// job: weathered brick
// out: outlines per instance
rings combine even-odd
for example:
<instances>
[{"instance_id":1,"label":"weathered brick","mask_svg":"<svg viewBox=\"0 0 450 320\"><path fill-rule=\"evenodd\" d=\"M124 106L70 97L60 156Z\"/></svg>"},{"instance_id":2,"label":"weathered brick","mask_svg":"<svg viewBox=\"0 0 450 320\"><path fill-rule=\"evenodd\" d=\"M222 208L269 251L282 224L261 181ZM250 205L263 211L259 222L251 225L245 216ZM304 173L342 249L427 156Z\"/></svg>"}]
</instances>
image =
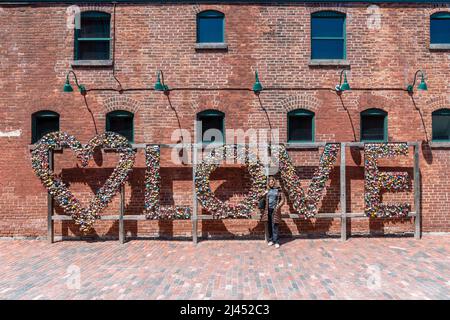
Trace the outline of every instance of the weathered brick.
<instances>
[{"instance_id":1,"label":"weathered brick","mask_svg":"<svg viewBox=\"0 0 450 320\"><path fill-rule=\"evenodd\" d=\"M310 109L316 113L316 141L351 141L359 138L359 113L367 108L380 107L389 113L389 141L425 141L431 137L431 111L450 106L450 59L448 51L429 51L429 15L447 9L434 4L381 4L381 30L369 30L367 4L191 4L118 4L116 10L116 31L115 74L125 88L152 88L159 68L163 70L166 83L172 88L198 88L251 87L254 80L253 70L258 69L263 87L308 88L308 90L264 90L260 96L262 105L267 111L272 127L280 129L280 140L286 142L286 112L298 108ZM123 109L135 112L135 142L169 143L173 131L179 126L192 132L196 112L212 108L226 112L226 129L269 128L267 117L258 100L252 92L187 90L170 92L170 103L162 93L150 91L132 91L121 94L107 91L89 92L86 98L95 120L95 125L81 95L63 93L62 88L73 57L73 30L66 29L66 4L41 5L1 5L0 24L0 131L22 130L20 137L0 138L0 147L3 152L0 158L0 236L43 236L46 232L46 191L35 176L30 166L31 114L39 110L53 110L61 115L60 128L85 142L95 135L95 128L104 132L106 112ZM342 100L332 90L339 80L340 67L309 67L310 45L310 13L322 9L338 10L347 14L347 56L351 65L348 74L352 91L343 93ZM431 149L424 144L421 151L423 231L450 231L450 186L448 182L450 158L448 149ZM56 154L56 169L83 203L87 203L95 190L107 177L116 158L110 154L98 156L86 171L75 167L72 153ZM225 13L228 51L195 52L196 30L196 13L206 9L216 9ZM190 205L192 199L191 166L176 166L162 160L162 204ZM250 182L245 169L217 169L213 176L213 185L219 197L235 203L245 194ZM348 209L355 213L363 211L363 156L359 151L348 151ZM131 234L189 236L191 231L190 221L161 222L126 222L126 228ZM206 235L263 234L262 226L254 220L200 222L200 231ZM143 155L139 154L126 191L128 215L142 213L144 162ZM325 219L309 221L286 219L282 226L283 233L339 233L339 220ZM400 232L414 230L410 219L384 221L351 220L351 232ZM75 70L80 81L88 88L118 88L111 68L79 68ZM319 159L318 151L292 152L305 186ZM339 211L339 170L333 170L320 212ZM413 100L406 92L391 89L405 88L418 68L425 71L429 91L416 93ZM117 236L117 223L99 222L95 229L96 234ZM408 160L382 161L384 167L404 167L412 174L412 156ZM57 224L57 232L65 235L78 234L77 228L69 223ZM412 200L412 192L385 195L385 200ZM112 12L112 5L82 5L82 10L95 9ZM118 212L117 197L104 214ZM415 106L423 111L425 130ZM354 134L348 113L355 129Z\"/></svg>"}]
</instances>

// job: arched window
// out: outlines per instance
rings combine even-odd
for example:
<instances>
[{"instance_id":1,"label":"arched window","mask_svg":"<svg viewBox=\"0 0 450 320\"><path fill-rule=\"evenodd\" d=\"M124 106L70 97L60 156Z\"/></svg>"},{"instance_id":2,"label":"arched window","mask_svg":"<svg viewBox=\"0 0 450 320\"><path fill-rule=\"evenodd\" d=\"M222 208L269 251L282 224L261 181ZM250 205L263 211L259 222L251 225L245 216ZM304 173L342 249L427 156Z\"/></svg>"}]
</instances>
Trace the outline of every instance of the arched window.
<instances>
[{"instance_id":1,"label":"arched window","mask_svg":"<svg viewBox=\"0 0 450 320\"><path fill-rule=\"evenodd\" d=\"M197 14L197 43L225 43L224 32L224 14L218 11L209 10L207 11L203 11Z\"/></svg>"},{"instance_id":2,"label":"arched window","mask_svg":"<svg viewBox=\"0 0 450 320\"><path fill-rule=\"evenodd\" d=\"M346 59L346 15L342 13L333 11L322 11L318 12L312 13L311 18L311 59Z\"/></svg>"},{"instance_id":3,"label":"arched window","mask_svg":"<svg viewBox=\"0 0 450 320\"><path fill-rule=\"evenodd\" d=\"M59 114L55 112L51 111L43 110L45 111L39 111L32 114L32 140L31 138L33 144L40 140L45 134L52 132L59 131Z\"/></svg>"},{"instance_id":4,"label":"arched window","mask_svg":"<svg viewBox=\"0 0 450 320\"><path fill-rule=\"evenodd\" d=\"M432 141L450 141L450 109L440 109L432 112Z\"/></svg>"},{"instance_id":5,"label":"arched window","mask_svg":"<svg viewBox=\"0 0 450 320\"><path fill-rule=\"evenodd\" d=\"M106 131L114 132L124 136L131 142L135 141L134 140L134 122L133 124L134 117L133 113L126 111L120 110L109 112L106 116Z\"/></svg>"},{"instance_id":6,"label":"arched window","mask_svg":"<svg viewBox=\"0 0 450 320\"><path fill-rule=\"evenodd\" d=\"M289 112L287 116L288 142L314 142L314 136L315 126L314 121L315 115L313 112L303 109L298 109Z\"/></svg>"},{"instance_id":7,"label":"arched window","mask_svg":"<svg viewBox=\"0 0 450 320\"><path fill-rule=\"evenodd\" d=\"M361 112L360 125L360 131L361 141L368 142L387 142L387 112L380 109L373 108Z\"/></svg>"},{"instance_id":8,"label":"arched window","mask_svg":"<svg viewBox=\"0 0 450 320\"><path fill-rule=\"evenodd\" d=\"M430 18L430 44L434 44L434 45L438 44L450 45L450 12L440 12L433 14Z\"/></svg>"},{"instance_id":9,"label":"arched window","mask_svg":"<svg viewBox=\"0 0 450 320\"><path fill-rule=\"evenodd\" d=\"M110 60L110 44L111 40L110 29L110 14L104 12L94 11L81 12L81 29L75 29L75 41L74 60Z\"/></svg>"},{"instance_id":10,"label":"arched window","mask_svg":"<svg viewBox=\"0 0 450 320\"><path fill-rule=\"evenodd\" d=\"M218 143L223 143L225 140L224 129L224 125L225 113L215 110L206 110L197 114L197 122L198 120L197 128L198 142L209 143L213 142Z\"/></svg>"}]
</instances>

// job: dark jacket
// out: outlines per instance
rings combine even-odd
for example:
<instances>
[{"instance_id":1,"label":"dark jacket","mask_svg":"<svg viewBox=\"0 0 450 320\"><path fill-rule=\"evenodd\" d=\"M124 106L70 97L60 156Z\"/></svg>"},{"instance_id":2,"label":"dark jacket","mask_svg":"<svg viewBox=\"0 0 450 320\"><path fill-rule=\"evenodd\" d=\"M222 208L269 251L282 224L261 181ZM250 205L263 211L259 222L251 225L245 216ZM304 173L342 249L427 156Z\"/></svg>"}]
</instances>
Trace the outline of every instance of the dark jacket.
<instances>
[{"instance_id":1,"label":"dark jacket","mask_svg":"<svg viewBox=\"0 0 450 320\"><path fill-rule=\"evenodd\" d=\"M277 224L281 222L281 207L285 202L286 201L285 196L281 188L277 188L278 190L278 197L276 206L276 210L273 214L273 223ZM259 206L258 206L261 212L261 221L266 222L268 221L268 190L267 190L265 195L261 198L259 202Z\"/></svg>"}]
</instances>

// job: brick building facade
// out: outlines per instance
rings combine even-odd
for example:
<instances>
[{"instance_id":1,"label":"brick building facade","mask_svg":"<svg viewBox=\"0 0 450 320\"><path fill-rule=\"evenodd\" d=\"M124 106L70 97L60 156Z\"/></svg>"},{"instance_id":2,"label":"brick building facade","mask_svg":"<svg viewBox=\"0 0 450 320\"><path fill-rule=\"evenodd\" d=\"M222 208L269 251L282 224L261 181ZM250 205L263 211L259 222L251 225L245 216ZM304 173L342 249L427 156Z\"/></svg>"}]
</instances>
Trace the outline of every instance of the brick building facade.
<instances>
[{"instance_id":1,"label":"brick building facade","mask_svg":"<svg viewBox=\"0 0 450 320\"><path fill-rule=\"evenodd\" d=\"M422 178L422 226L424 232L450 232L450 144L432 142L432 112L450 108L450 48L430 48L430 15L440 12L450 12L450 7L444 2L427 3L423 1L384 1L369 9L369 3L346 1L327 2L287 1L260 2L256 1L169 1L120 1L115 5L102 1L78 4L81 12L98 11L111 14L111 65L80 65L74 62L74 29L68 26L68 7L74 2L30 1L24 3L0 4L0 146L0 236L46 236L47 193L31 169L30 148L32 133L32 114L42 110L54 111L60 115L60 131L68 132L84 142L105 130L106 114L117 109L134 113L134 143L174 143L173 132L180 127L193 133L195 116L201 111L214 109L225 113L225 129L250 129L278 128L282 144L287 141L287 113L301 108L315 113L315 142L360 141L360 113L373 107L387 112L387 141L417 141L421 142L420 163ZM311 59L311 13L329 11L346 14L346 59L318 62ZM110 153L97 154L87 169L78 168L70 151L55 155L56 170L84 204L111 172L116 156ZM161 155L162 205L192 205L192 170L190 165L172 165L167 149ZM212 186L219 198L236 204L245 194L251 180L244 167L224 166L213 172ZM196 49L197 14L205 10L215 10L224 14L226 47ZM361 150L347 148L348 212L362 212L364 204L364 158ZM222 236L263 234L263 225L256 220L229 219L199 221L199 234ZM134 236L190 236L191 221L127 221L125 227L128 234ZM145 162L142 152L138 152L133 171L126 185L126 214L138 214L143 211ZM326 218L309 220L284 218L282 233L297 235L340 232L339 219ZM412 219L361 219L348 221L351 233L404 232L413 231ZM84 97L77 92L67 93L62 91L68 70L74 70L80 83L91 89L119 88L119 80L123 89L153 88L158 70L163 70L165 83L171 88L169 99L162 92L147 90L92 90ZM306 187L318 162L321 150L290 151ZM339 169L336 163L320 206L320 212L339 212ZM405 89L418 69L424 70L428 91L416 91L411 97ZM117 236L117 222L97 221L94 233L104 236ZM382 160L382 166L413 172L410 156L403 160ZM343 68L353 90L338 95L334 89ZM57 235L79 235L78 229L71 221L56 224ZM227 88L252 88L256 69L263 86L274 90L263 90L258 97L250 90L227 90ZM402 199L412 203L412 191L398 193L385 193L385 200ZM118 211L119 202L117 196L104 214ZM288 202L283 209L284 214L292 210ZM376 26L370 25L376 8Z\"/></svg>"}]
</instances>

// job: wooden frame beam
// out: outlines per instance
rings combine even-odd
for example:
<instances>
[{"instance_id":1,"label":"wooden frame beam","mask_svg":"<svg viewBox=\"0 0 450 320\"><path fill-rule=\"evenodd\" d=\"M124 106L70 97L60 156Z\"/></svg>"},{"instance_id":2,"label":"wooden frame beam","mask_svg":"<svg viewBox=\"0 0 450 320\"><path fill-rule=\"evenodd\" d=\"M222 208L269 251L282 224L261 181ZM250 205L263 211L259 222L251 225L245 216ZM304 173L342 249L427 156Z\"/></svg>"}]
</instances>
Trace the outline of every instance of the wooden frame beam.
<instances>
[{"instance_id":1,"label":"wooden frame beam","mask_svg":"<svg viewBox=\"0 0 450 320\"><path fill-rule=\"evenodd\" d=\"M48 206L47 214L48 212L47 221L47 239L49 243L54 243L54 219L53 221L54 203L53 198L50 193L51 192L48 192L47 199L47 208ZM49 169L53 171L54 167L54 154L53 150L49 150L48 152L49 162Z\"/></svg>"},{"instance_id":2,"label":"wooden frame beam","mask_svg":"<svg viewBox=\"0 0 450 320\"><path fill-rule=\"evenodd\" d=\"M341 220L341 240L344 241L348 239L347 220L351 218L369 218L363 213L347 213L346 202L346 148L351 147L364 148L364 142L341 142L340 157L340 196L341 212L325 213L317 213L314 218L337 218ZM409 212L408 217L414 217L414 235L415 239L421 239L421 183L419 150L420 146L420 142L407 142L408 146L413 147L414 151L414 211ZM192 148L192 187L193 193L192 197L193 209L191 218L192 226L192 243L198 244L198 220L211 220L216 219L211 215L198 215L198 202L196 194L195 182L196 168L198 160L199 143L183 145ZM125 221L143 221L148 220L145 215L141 214L131 215L125 215L125 184L120 188L120 210L118 215L102 215L99 220L106 221L119 221L119 243L126 243L125 225ZM54 221L72 221L72 217L64 215L54 215L54 202L52 196L48 193L47 202L48 200L47 221L48 225L47 230L47 238L49 243L54 243ZM314 143L303 143L299 144L291 143L286 145L286 149L311 149L323 147L327 144L324 142L318 142ZM49 150L49 169L54 170L54 154L53 150ZM162 148L180 147L180 144L158 144ZM144 149L147 144L132 144L133 148L138 149ZM301 218L299 214L289 214L288 217L294 219ZM250 219L255 220L260 219L260 214L256 214ZM265 224L265 235L266 241L268 236L267 224ZM262 147L257 144L249 144L255 146ZM34 144L30 149L34 150ZM267 175L269 169L266 167ZM268 147L271 145L262 145Z\"/></svg>"}]
</instances>

